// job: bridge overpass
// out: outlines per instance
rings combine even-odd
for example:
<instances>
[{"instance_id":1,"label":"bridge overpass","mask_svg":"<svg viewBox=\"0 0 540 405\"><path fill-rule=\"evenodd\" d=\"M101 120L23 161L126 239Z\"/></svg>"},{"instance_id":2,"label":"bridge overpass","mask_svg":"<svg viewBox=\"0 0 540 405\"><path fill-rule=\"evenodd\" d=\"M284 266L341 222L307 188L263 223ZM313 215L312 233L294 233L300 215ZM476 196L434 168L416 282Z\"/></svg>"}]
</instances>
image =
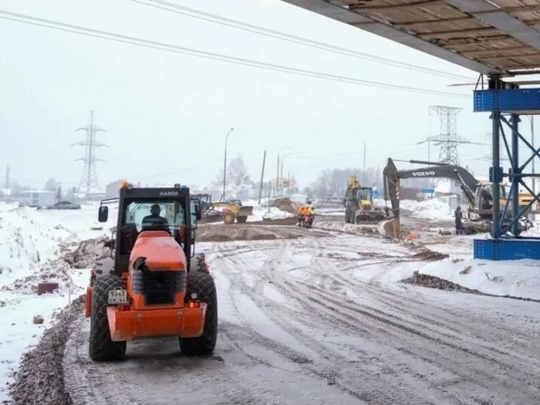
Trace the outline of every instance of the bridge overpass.
<instances>
[{"instance_id":1,"label":"bridge overpass","mask_svg":"<svg viewBox=\"0 0 540 405\"><path fill-rule=\"evenodd\" d=\"M492 164L489 171L489 178L493 182L494 218L503 218L506 207L501 207L499 200L499 185L507 176L512 186L507 200L517 201L520 188L527 190L536 197L527 207L520 209L517 203L512 205L512 232L503 236L502 229L502 220L494 220L492 226L492 239L474 241L475 257L496 260L529 258L540 259L540 238L519 237L519 218L534 204L540 201L540 193L533 192L523 179L530 177L540 177L529 170L532 160L540 157L540 149L533 145L519 133L520 115L540 115L540 80L527 79L540 72L540 3L530 4L520 0L281 0L286 2L440 58L480 74L476 88L473 93L473 111L478 112L489 112L492 120ZM501 166L500 137L511 166L506 172ZM519 148L522 143L531 153L520 157Z\"/></svg>"}]
</instances>

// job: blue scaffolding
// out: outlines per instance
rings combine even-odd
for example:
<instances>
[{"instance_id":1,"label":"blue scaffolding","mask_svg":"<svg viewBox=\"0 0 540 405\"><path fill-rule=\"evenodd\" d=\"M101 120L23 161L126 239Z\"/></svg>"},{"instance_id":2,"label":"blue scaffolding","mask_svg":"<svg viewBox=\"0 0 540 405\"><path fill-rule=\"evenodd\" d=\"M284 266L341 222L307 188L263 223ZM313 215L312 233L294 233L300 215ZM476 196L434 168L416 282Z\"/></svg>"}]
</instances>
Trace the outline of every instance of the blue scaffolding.
<instances>
[{"instance_id":1,"label":"blue scaffolding","mask_svg":"<svg viewBox=\"0 0 540 405\"><path fill-rule=\"evenodd\" d=\"M528 177L540 177L540 175L528 171L528 167L535 158L540 157L540 148L536 148L524 137L519 132L520 115L540 115L540 88L521 89L515 84L502 81L500 77L493 75L489 77L487 89L474 90L474 112L490 112L492 121L492 165L489 171L489 177L493 185L492 189L493 199L493 219L491 229L491 239L474 239L474 258L497 260L513 260L526 258L540 259L540 238L520 236L520 219L535 206L540 202L540 193L535 193L523 180ZM500 185L506 176L510 181L510 190L502 211L501 206ZM510 163L510 169L506 173L501 165L500 152L501 138ZM525 206L519 207L519 195L521 187L535 197ZM526 145L531 152L522 158L519 153L520 145ZM508 209L511 209L511 221L503 225ZM510 132L511 141L509 146L505 128Z\"/></svg>"}]
</instances>

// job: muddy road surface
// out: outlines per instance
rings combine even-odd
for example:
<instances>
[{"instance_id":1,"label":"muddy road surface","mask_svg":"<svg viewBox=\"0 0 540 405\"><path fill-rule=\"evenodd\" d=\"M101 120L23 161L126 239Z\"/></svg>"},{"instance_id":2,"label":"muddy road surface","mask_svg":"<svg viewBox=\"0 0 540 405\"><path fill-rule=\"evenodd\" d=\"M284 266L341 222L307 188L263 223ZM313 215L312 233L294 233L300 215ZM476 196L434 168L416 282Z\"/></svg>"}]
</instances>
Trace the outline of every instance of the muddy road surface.
<instances>
[{"instance_id":1,"label":"muddy road surface","mask_svg":"<svg viewBox=\"0 0 540 405\"><path fill-rule=\"evenodd\" d=\"M187 358L179 354L178 342L175 338L143 340L129 343L126 359L119 363L92 363L88 357L88 320L81 318L67 345L65 360L65 381L74 404L110 405L145 404L331 404L490 404L540 404L539 372L540 368L539 311L536 303L429 289L398 282L418 267L410 251L400 245L370 237L337 234L327 237L280 238L275 240L212 242L197 245L206 252L218 288L219 308L219 336L215 354L208 358Z\"/></svg>"},{"instance_id":2,"label":"muddy road surface","mask_svg":"<svg viewBox=\"0 0 540 405\"><path fill-rule=\"evenodd\" d=\"M225 224L213 225L204 225L199 227L196 232L196 240L199 242L218 242L247 240L265 240L288 239L294 239L307 236L314 237L322 237L329 236L328 232L324 232L313 229L305 229L295 226L296 221L294 218L292 224L288 224L276 221L261 221L261 223L251 223L224 225ZM267 226L266 222L270 223Z\"/></svg>"}]
</instances>

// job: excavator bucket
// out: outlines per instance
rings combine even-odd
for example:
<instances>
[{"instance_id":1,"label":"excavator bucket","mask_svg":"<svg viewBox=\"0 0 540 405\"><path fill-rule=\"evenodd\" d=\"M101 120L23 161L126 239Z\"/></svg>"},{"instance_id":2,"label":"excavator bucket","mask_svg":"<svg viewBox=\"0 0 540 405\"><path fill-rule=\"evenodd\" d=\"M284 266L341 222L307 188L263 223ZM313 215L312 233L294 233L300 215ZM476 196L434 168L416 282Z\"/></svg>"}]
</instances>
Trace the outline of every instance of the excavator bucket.
<instances>
[{"instance_id":1,"label":"excavator bucket","mask_svg":"<svg viewBox=\"0 0 540 405\"><path fill-rule=\"evenodd\" d=\"M393 218L391 219L382 221L378 224L377 229L380 234L385 237L395 239L400 239L400 222L399 218Z\"/></svg>"}]
</instances>

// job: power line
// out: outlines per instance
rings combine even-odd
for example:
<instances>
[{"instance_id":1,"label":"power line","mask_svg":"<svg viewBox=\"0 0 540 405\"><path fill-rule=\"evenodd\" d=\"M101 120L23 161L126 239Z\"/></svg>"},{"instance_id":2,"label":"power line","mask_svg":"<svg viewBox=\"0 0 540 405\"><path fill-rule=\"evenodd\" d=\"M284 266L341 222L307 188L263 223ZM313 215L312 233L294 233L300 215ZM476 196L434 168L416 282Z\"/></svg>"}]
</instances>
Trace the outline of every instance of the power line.
<instances>
[{"instance_id":1,"label":"power line","mask_svg":"<svg viewBox=\"0 0 540 405\"><path fill-rule=\"evenodd\" d=\"M424 67L377 56L354 50L313 40L271 29L266 28L210 13L162 0L130 0L130 1L183 15L217 24L226 26L245 31L319 49L343 55L357 58L392 66L445 77L460 80L474 80L469 77L442 71L435 69L429 69Z\"/></svg>"},{"instance_id":2,"label":"power line","mask_svg":"<svg viewBox=\"0 0 540 405\"><path fill-rule=\"evenodd\" d=\"M93 37L160 50L224 62L297 75L372 87L378 87L396 90L442 96L466 98L471 98L463 94L390 84L325 73L268 63L211 52L134 37L55 21L0 10L0 18L17 22Z\"/></svg>"}]
</instances>

